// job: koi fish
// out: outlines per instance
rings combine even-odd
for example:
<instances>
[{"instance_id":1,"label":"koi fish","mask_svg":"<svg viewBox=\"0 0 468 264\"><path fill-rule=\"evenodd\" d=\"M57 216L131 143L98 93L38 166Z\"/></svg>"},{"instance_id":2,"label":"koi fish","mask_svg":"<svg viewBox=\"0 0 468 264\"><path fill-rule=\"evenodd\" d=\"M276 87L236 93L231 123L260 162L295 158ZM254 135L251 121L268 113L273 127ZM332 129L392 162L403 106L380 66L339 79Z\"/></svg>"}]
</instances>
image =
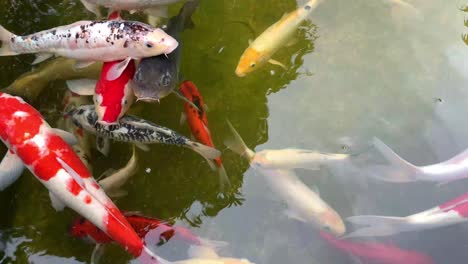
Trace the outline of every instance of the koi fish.
<instances>
[{"instance_id":1,"label":"koi fish","mask_svg":"<svg viewBox=\"0 0 468 264\"><path fill-rule=\"evenodd\" d=\"M309 0L306 4L295 11L284 15L279 21L272 25L253 41L249 41L249 45L242 55L235 71L236 75L240 77L243 77L264 65L268 62L275 65L278 65L286 69L285 65L271 58L275 53L289 42L299 26L310 14L318 5L323 0Z\"/></svg>"},{"instance_id":2,"label":"koi fish","mask_svg":"<svg viewBox=\"0 0 468 264\"><path fill-rule=\"evenodd\" d=\"M350 254L368 263L389 264L401 263L416 264L433 264L435 263L431 257L423 253L415 251L407 250L391 245L384 244L376 242L356 242L345 239L339 239L330 234L324 232L320 232L320 236L330 245L342 252Z\"/></svg>"},{"instance_id":3,"label":"koi fish","mask_svg":"<svg viewBox=\"0 0 468 264\"><path fill-rule=\"evenodd\" d=\"M191 81L186 81L181 84L180 92L190 101L195 104L198 110L189 103L184 104L185 113L183 113L182 120L186 118L192 134L196 139L199 142L210 147L214 147L212 140L210 131L208 127L208 122L206 114L204 107L204 102L202 97L195 85ZM212 168L217 170L219 174L219 179L221 188L223 189L225 185L230 185L230 182L228 178L220 157L213 160L206 160Z\"/></svg>"},{"instance_id":4,"label":"koi fish","mask_svg":"<svg viewBox=\"0 0 468 264\"><path fill-rule=\"evenodd\" d=\"M71 58L78 60L76 67L80 68L91 64L96 61L108 62L113 61L124 60L120 63L115 65L109 72L107 76L107 80L114 80L118 78L124 70L131 59L139 59L152 56L171 53L178 45L177 41L160 29L139 22L110 20L111 21L80 21L72 24L51 29L25 36L18 36L13 34L0 26L0 40L2 43L0 50L0 56L6 56L33 53L38 53L36 59L33 64L41 62L55 55Z\"/></svg>"},{"instance_id":5,"label":"koi fish","mask_svg":"<svg viewBox=\"0 0 468 264\"><path fill-rule=\"evenodd\" d=\"M353 224L367 226L358 229L346 235L345 238L356 237L370 237L387 236L412 231L416 231L430 229L466 222L468 221L468 193L467 193L436 207L411 215L404 217L378 216L374 215L369 215L353 216L346 219L348 221Z\"/></svg>"},{"instance_id":6,"label":"koi fish","mask_svg":"<svg viewBox=\"0 0 468 264\"><path fill-rule=\"evenodd\" d=\"M2 162L1 169L2 174L0 178L13 178L21 174L24 167L28 168L35 177L48 189L54 209L60 210L67 206L90 221L134 256L144 263L157 263L155 255L146 247L119 210L96 182L80 159L62 137L69 142L77 141L73 136L66 132L51 128L45 121L39 112L21 99L4 93L0 93L0 138L9 150ZM9 164L15 170L11 170L3 164Z\"/></svg>"},{"instance_id":7,"label":"koi fish","mask_svg":"<svg viewBox=\"0 0 468 264\"><path fill-rule=\"evenodd\" d=\"M181 40L180 36L182 31L186 28L193 27L193 23L191 19L199 4L199 0L192 0L186 2L177 16L171 18L168 23L166 32L178 41L179 45L172 53L167 56L161 55L142 59L137 69L134 79L134 85L133 89L138 101L153 102L158 101L172 93L174 93L183 99L185 98L179 95L176 90L175 90L179 82L179 71L182 52L181 47Z\"/></svg>"},{"instance_id":8,"label":"koi fish","mask_svg":"<svg viewBox=\"0 0 468 264\"><path fill-rule=\"evenodd\" d=\"M280 169L274 169L268 168L268 164L262 165L262 161L258 159L258 163L251 163L255 156L255 152L247 147L240 136L231 124L228 122L230 128L235 139L225 141L226 146L235 152L245 157L250 163L251 167L257 170L262 174L274 193L287 203L288 208L285 214L289 217L299 221L312 224L324 230L330 231L337 235L343 235L346 228L339 214L324 201L298 178L292 170Z\"/></svg>"},{"instance_id":9,"label":"koi fish","mask_svg":"<svg viewBox=\"0 0 468 264\"><path fill-rule=\"evenodd\" d=\"M135 146L132 146L132 155L130 159L124 167L116 171L109 170L104 173L100 178L104 175L109 175L98 181L99 183L106 192L110 197L117 197L126 196L127 192L120 189L128 180L130 178L137 173L138 169L138 158Z\"/></svg>"},{"instance_id":10,"label":"koi fish","mask_svg":"<svg viewBox=\"0 0 468 264\"><path fill-rule=\"evenodd\" d=\"M466 178L468 177L468 149L446 161L431 165L423 166L416 166L406 161L399 156L390 148L377 138L373 138L373 144L378 151L390 162L392 166L380 165L371 165L366 169L372 177L389 182L399 182L428 181L444 183Z\"/></svg>"},{"instance_id":11,"label":"koi fish","mask_svg":"<svg viewBox=\"0 0 468 264\"><path fill-rule=\"evenodd\" d=\"M90 171L92 171L91 157L90 138L89 134L84 133L83 129L77 127L70 119L65 116L59 120L57 124L58 128L62 129L74 135L77 139L77 144L72 145L71 147L88 169ZM89 104L89 101L86 97L75 94L69 91L65 91L63 101L62 99L63 112L66 112L78 106L83 105Z\"/></svg>"},{"instance_id":12,"label":"koi fish","mask_svg":"<svg viewBox=\"0 0 468 264\"><path fill-rule=\"evenodd\" d=\"M118 124L114 125L105 126L97 122L97 115L93 105L77 107L66 114L71 117L74 123L87 131L103 138L108 138L116 141L129 142L134 144L144 150L148 150L147 144L153 144L158 143L181 146L191 149L199 154L208 160L214 159L220 156L220 152L215 149L196 142L194 142L170 129L130 115L125 115L120 119Z\"/></svg>"},{"instance_id":13,"label":"koi fish","mask_svg":"<svg viewBox=\"0 0 468 264\"><path fill-rule=\"evenodd\" d=\"M95 63L83 68L75 68L76 60L62 57L57 57L46 62L34 68L30 71L20 76L12 83L2 90L7 93L16 95L28 99L35 99L47 86L50 82L58 80L68 80L86 78L98 79L103 63Z\"/></svg>"},{"instance_id":14,"label":"koi fish","mask_svg":"<svg viewBox=\"0 0 468 264\"><path fill-rule=\"evenodd\" d=\"M115 11L125 10L130 11L142 11L146 14L156 17L167 17L167 5L182 1L180 0L147 0L143 1L139 0L81 0L86 9L92 12L98 16L102 15L99 13L99 6L103 6L110 9L110 12Z\"/></svg>"}]
</instances>

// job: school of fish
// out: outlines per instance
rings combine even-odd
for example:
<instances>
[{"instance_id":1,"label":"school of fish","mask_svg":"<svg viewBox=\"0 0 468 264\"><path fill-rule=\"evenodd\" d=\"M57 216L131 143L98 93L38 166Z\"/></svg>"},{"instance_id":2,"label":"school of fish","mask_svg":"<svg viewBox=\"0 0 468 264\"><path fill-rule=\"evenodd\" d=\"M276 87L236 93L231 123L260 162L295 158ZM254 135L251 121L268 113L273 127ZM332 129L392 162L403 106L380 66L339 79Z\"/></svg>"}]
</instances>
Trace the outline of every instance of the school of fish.
<instances>
[{"instance_id":1,"label":"school of fish","mask_svg":"<svg viewBox=\"0 0 468 264\"><path fill-rule=\"evenodd\" d=\"M182 53L181 34L184 30L196 30L192 18L203 0L80 0L84 7L100 18L102 7L110 10L106 20L81 21L22 36L17 35L0 26L0 56L14 56L24 54L35 54L36 58L31 64L41 64L16 80L0 92L0 138L8 150L0 163L0 192L10 187L27 168L47 190L53 207L58 211L68 207L78 214L68 233L75 238L85 238L97 244L91 256L91 262L96 264L104 245L115 242L141 263L233 264L253 263L246 259L220 256L217 251L229 243L201 238L190 229L176 224L171 220L162 220L139 213L137 207L131 212L119 210L112 199L126 197L125 185L138 175L141 151L148 151L150 143L185 147L198 153L217 176L219 188L216 192L222 193L231 186L231 180L235 175L228 176L221 157L222 152L216 149L208 123L208 104L202 97L203 88L181 76ZM285 210L275 215L285 215L292 224L299 222L316 231L321 240L336 251L353 256L364 263L389 263L432 264L434 260L424 253L381 242L357 241L356 238L383 237L468 222L468 193L424 211L406 216L359 215L342 218L346 214L334 209L316 190L302 181L295 170L302 169L315 171L352 162L355 155L289 147L256 151L249 148L231 123L226 121L232 137L225 139L224 144L231 150L244 158L255 172L261 174L272 193L285 204ZM265 67L268 62L287 70L288 66L274 59L274 55L285 47L294 45L297 30L325 0L310 0L277 20L254 40L250 40L232 74L246 78ZM365 175L385 182L404 183L419 181L445 183L468 178L468 149L448 160L425 166L416 166L405 160L379 139L374 138L370 146L383 156L388 164L366 164ZM175 94L183 105L181 124L187 123L192 135L191 139L172 129L128 113L136 102L150 103L159 102L171 93ZM66 81L67 87L60 108L63 113L57 128L52 128L38 111L24 100L33 100L46 88L48 83L56 80ZM91 142L94 136L97 151L108 157L113 141L129 143L132 155L121 169L109 169L99 177L93 178L93 154ZM188 259L169 261L157 255L154 248L176 238L189 244ZM168 19L167 26L160 28L137 21L127 21L121 17L121 11L142 12L150 16L149 21L156 22L167 17L169 4L184 2L178 14ZM417 16L422 16L414 6L402 0L381 0L392 7L405 8ZM346 222L356 227L350 232Z\"/></svg>"}]
</instances>

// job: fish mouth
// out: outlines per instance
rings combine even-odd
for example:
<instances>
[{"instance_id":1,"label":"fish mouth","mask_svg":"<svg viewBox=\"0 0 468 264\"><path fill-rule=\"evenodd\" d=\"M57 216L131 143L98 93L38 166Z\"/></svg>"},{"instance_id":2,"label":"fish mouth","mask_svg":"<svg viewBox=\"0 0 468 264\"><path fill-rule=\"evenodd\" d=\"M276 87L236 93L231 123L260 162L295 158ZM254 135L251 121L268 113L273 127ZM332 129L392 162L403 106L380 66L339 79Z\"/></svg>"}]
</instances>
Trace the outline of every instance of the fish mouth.
<instances>
[{"instance_id":1,"label":"fish mouth","mask_svg":"<svg viewBox=\"0 0 468 264\"><path fill-rule=\"evenodd\" d=\"M141 101L149 103L153 103L157 102L160 103L160 99L155 97L140 97L136 99L136 102Z\"/></svg>"},{"instance_id":2,"label":"fish mouth","mask_svg":"<svg viewBox=\"0 0 468 264\"><path fill-rule=\"evenodd\" d=\"M245 77L246 75L247 74L241 71L241 70L237 68L235 71L235 74L239 77Z\"/></svg>"}]
</instances>

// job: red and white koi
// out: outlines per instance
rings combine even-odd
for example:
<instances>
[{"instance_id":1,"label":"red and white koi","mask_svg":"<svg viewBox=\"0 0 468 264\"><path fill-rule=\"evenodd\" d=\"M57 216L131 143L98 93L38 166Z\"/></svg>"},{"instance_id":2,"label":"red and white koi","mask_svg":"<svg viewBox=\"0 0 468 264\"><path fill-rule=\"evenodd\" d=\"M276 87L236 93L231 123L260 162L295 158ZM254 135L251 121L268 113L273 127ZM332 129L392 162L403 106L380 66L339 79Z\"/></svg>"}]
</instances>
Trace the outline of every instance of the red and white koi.
<instances>
[{"instance_id":1,"label":"red and white koi","mask_svg":"<svg viewBox=\"0 0 468 264\"><path fill-rule=\"evenodd\" d=\"M112 20L108 21L80 21L72 24L51 29L25 36L18 36L8 31L0 25L0 40L2 43L0 50L0 56L4 56L33 53L38 53L36 60L32 63L38 63L47 59L54 55L73 58L79 61L76 67L84 67L96 61L108 62L122 60L122 62L114 66L107 75L107 79L112 80L117 79L124 70L131 59L139 59L164 54L168 54L178 47L178 42L161 29L152 27L143 23L132 21L125 21Z\"/></svg>"},{"instance_id":2,"label":"red and white koi","mask_svg":"<svg viewBox=\"0 0 468 264\"><path fill-rule=\"evenodd\" d=\"M411 215L404 217L402 217L367 215L355 216L347 218L348 221L354 224L367 226L358 229L346 235L345 238L356 237L368 237L387 236L397 234L404 232L415 231L430 229L451 225L459 223L468 222L468 193L467 193L436 207Z\"/></svg>"},{"instance_id":3,"label":"red and white koi","mask_svg":"<svg viewBox=\"0 0 468 264\"><path fill-rule=\"evenodd\" d=\"M14 164L16 168L23 166L29 169L32 173L49 191L54 208L63 209L66 205L89 220L118 243L130 253L145 263L157 263L156 257L144 244L119 210L107 196L91 175L84 164L62 137L72 141L69 134L63 131L51 128L45 121L39 112L20 98L0 92L0 138L9 150L4 159ZM2 168L7 176L7 168Z\"/></svg>"},{"instance_id":4,"label":"red and white koi","mask_svg":"<svg viewBox=\"0 0 468 264\"><path fill-rule=\"evenodd\" d=\"M357 242L345 239L339 239L328 233L324 232L320 232L320 236L331 246L344 253L350 254L367 263L390 264L400 263L415 264L435 264L434 260L429 255L416 251L403 249L396 246L372 241L373 242Z\"/></svg>"},{"instance_id":5,"label":"red and white koi","mask_svg":"<svg viewBox=\"0 0 468 264\"><path fill-rule=\"evenodd\" d=\"M426 181L445 183L461 179L468 178L468 149L446 161L431 165L421 166L416 166L403 159L399 156L390 148L377 138L373 138L373 144L378 151L392 164L390 165L369 165L366 169L369 175L378 179L390 182L403 182Z\"/></svg>"},{"instance_id":6,"label":"red and white koi","mask_svg":"<svg viewBox=\"0 0 468 264\"><path fill-rule=\"evenodd\" d=\"M184 107L185 113L182 114L182 120L186 119L191 131L193 136L195 137L197 141L203 144L214 148L214 145L212 141L211 134L208 125L208 120L206 115L205 106L203 99L197 88L191 81L186 81L181 84L180 92L191 102L198 108L197 110L194 106L187 102L184 103ZM219 175L219 179L221 188L230 183L220 157L213 160L207 160L210 165L210 167L218 171Z\"/></svg>"}]
</instances>

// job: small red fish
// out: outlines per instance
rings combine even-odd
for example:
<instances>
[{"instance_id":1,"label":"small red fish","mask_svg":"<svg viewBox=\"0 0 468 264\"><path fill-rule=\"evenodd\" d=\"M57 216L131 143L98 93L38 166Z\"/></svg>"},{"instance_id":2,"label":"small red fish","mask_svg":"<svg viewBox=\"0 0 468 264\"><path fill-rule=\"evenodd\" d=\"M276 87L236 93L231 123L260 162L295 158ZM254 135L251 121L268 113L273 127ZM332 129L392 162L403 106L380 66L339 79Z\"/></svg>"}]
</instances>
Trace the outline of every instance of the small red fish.
<instances>
[{"instance_id":1,"label":"small red fish","mask_svg":"<svg viewBox=\"0 0 468 264\"><path fill-rule=\"evenodd\" d=\"M187 242L196 245L201 245L203 241L190 231L190 230L180 226L174 227L169 223L153 218L143 216L138 214L126 212L124 214L127 220L134 229L140 238L144 239L149 232L158 228L161 230L160 237L166 241L169 241L173 236L177 235ZM74 221L70 229L70 234L75 237L80 238L88 238L95 242L95 243L104 244L113 242L114 241L89 221L82 217L80 217Z\"/></svg>"},{"instance_id":2,"label":"small red fish","mask_svg":"<svg viewBox=\"0 0 468 264\"><path fill-rule=\"evenodd\" d=\"M185 116L193 136L201 143L210 147L214 147L212 140L210 131L208 126L208 122L205 109L205 105L203 99L196 86L190 81L184 81L181 85L180 92L191 102L195 105L198 109L197 109L192 105L187 102L184 103ZM208 162L212 168L217 170L219 174L221 187L223 187L230 184L220 157L213 160L208 160Z\"/></svg>"},{"instance_id":3,"label":"small red fish","mask_svg":"<svg viewBox=\"0 0 468 264\"><path fill-rule=\"evenodd\" d=\"M339 239L328 233L324 232L320 232L320 236L329 244L335 248L341 251L352 255L367 263L390 264L402 263L409 264L433 264L435 263L431 257L420 252L402 249L394 246L376 242L356 242L345 239Z\"/></svg>"}]
</instances>

